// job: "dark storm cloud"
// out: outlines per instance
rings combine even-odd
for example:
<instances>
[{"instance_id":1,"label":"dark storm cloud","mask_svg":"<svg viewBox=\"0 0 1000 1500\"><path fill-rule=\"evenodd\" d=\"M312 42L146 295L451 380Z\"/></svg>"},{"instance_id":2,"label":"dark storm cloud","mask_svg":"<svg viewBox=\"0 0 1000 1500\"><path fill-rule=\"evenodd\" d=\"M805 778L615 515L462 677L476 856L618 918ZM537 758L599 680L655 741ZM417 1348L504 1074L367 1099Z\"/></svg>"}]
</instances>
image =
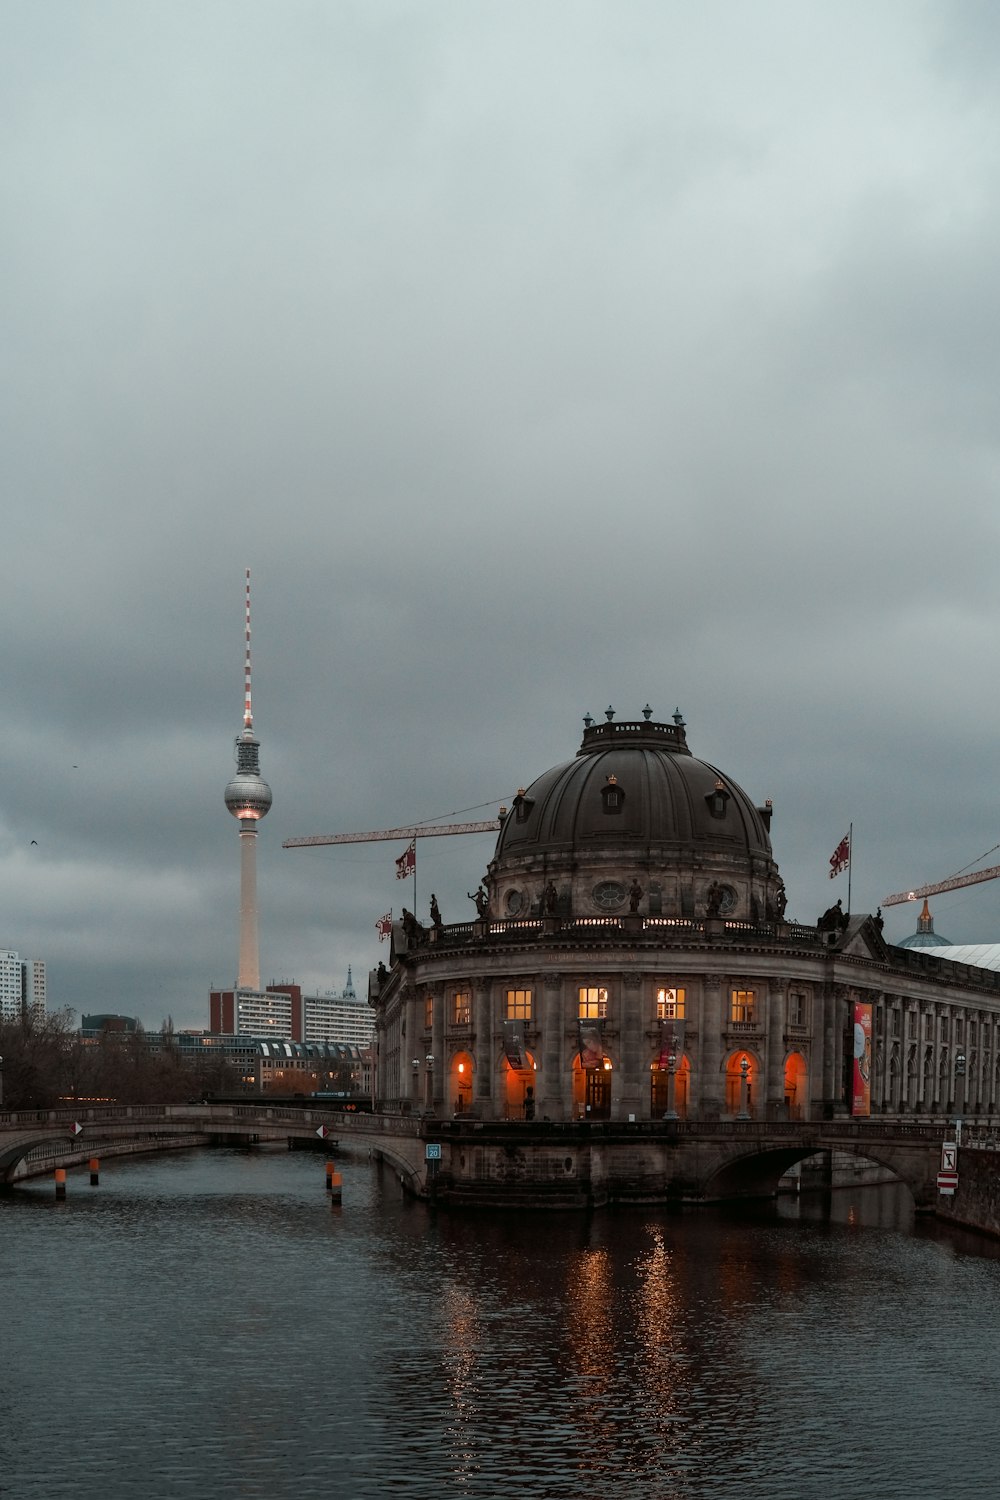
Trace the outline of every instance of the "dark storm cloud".
<instances>
[{"instance_id":1,"label":"dark storm cloud","mask_svg":"<svg viewBox=\"0 0 1000 1500\"><path fill-rule=\"evenodd\" d=\"M523 783L576 752L583 713L684 712L692 748L775 808L773 838L795 915L811 919L842 889L825 878L828 855L855 821L854 905L951 873L1000 839L986 781L998 724L989 691L995 635L997 131L992 7L903 4L262 4L141 7L103 3L10 8L1 78L8 116L0 172L4 196L5 726L0 862L6 945L49 960L52 1002L203 1024L207 987L234 978L238 900L237 829L221 802L242 707L242 568L253 568L256 725L275 802L259 837L262 974L336 987L377 961L374 918L411 896L393 877L394 845L282 852L283 837L491 813ZM490 838L421 844L418 905L436 890L447 921L467 916ZM995 936L995 896L984 886L934 907L941 931L970 940ZM913 929L912 909L889 913L890 936Z\"/></svg>"}]
</instances>

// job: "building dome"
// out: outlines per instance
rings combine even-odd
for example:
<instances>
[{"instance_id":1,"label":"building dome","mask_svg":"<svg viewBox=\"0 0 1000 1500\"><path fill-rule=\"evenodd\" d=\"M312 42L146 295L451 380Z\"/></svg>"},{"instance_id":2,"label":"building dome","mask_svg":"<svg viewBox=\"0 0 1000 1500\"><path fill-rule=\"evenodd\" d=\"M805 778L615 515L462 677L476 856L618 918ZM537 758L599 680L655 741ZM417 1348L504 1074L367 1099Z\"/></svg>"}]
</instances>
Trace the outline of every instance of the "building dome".
<instances>
[{"instance_id":1,"label":"building dome","mask_svg":"<svg viewBox=\"0 0 1000 1500\"><path fill-rule=\"evenodd\" d=\"M922 911L918 919L917 931L898 942L895 946L903 948L930 948L948 946L952 946L951 941L945 937L935 933L933 919L929 907L928 901L925 897Z\"/></svg>"},{"instance_id":2,"label":"building dome","mask_svg":"<svg viewBox=\"0 0 1000 1500\"><path fill-rule=\"evenodd\" d=\"M672 724L637 721L588 724L576 758L550 769L517 794L503 824L489 874L492 912L503 918L548 909L579 916L615 913L632 905L648 914L692 918L712 914L732 919L761 920L784 912L784 895L769 838L770 806L758 807L727 774L691 754L679 713Z\"/></svg>"}]
</instances>

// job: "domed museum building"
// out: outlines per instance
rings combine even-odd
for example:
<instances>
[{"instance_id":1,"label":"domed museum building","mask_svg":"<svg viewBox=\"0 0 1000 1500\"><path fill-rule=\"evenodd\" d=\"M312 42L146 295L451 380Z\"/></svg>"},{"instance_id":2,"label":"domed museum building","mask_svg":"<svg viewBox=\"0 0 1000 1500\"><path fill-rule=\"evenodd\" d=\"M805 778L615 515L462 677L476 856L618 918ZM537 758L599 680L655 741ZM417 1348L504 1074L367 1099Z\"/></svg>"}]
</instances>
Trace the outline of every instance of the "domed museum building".
<instances>
[{"instance_id":1,"label":"domed museum building","mask_svg":"<svg viewBox=\"0 0 1000 1500\"><path fill-rule=\"evenodd\" d=\"M434 903L429 924L408 913L393 929L390 965L372 972L369 994L376 1011L377 1091L380 1108L462 1120L638 1122L740 1118L803 1120L893 1112L941 1112L954 1105L957 1061L968 1105L991 1111L1000 1093L997 1034L1000 975L886 944L879 916L843 914L838 903L809 924L791 921L771 841L772 804L756 802L727 772L692 755L681 715L658 724L647 707L636 721L588 721L576 756L538 776L502 813L495 853L476 896L477 917L445 925Z\"/></svg>"}]
</instances>

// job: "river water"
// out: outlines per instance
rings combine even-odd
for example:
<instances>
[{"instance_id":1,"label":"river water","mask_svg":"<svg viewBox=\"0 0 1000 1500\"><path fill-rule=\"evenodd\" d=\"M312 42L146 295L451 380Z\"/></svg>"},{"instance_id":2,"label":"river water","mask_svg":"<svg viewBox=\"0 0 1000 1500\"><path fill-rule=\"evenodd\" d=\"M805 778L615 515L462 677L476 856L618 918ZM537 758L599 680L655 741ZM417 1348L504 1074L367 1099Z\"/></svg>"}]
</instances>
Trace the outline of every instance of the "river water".
<instances>
[{"instance_id":1,"label":"river water","mask_svg":"<svg viewBox=\"0 0 1000 1500\"><path fill-rule=\"evenodd\" d=\"M743 1212L443 1216L401 1196L395 1177L361 1157L344 1159L344 1206L330 1208L320 1155L263 1149L190 1153L102 1164L100 1187L71 1172L68 1200L57 1204L50 1182L29 1184L0 1199L0 1495L6 1500L157 1500L168 1497L325 1500L467 1500L514 1496L529 1500L696 1500L815 1500L867 1495L994 1500L999 1491L1000 1246L912 1217L904 1189L860 1189Z\"/></svg>"}]
</instances>

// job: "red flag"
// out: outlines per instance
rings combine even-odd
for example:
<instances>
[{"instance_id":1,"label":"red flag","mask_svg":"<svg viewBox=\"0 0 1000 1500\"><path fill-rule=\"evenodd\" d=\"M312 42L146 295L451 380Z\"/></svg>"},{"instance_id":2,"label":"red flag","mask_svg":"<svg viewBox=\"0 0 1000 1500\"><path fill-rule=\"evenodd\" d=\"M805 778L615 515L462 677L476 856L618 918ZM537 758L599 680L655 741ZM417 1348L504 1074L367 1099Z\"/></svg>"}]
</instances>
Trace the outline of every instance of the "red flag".
<instances>
[{"instance_id":1,"label":"red flag","mask_svg":"<svg viewBox=\"0 0 1000 1500\"><path fill-rule=\"evenodd\" d=\"M378 933L379 941L387 940L391 937L392 923L392 914L391 909L388 912L378 919L375 925Z\"/></svg>"},{"instance_id":2,"label":"red flag","mask_svg":"<svg viewBox=\"0 0 1000 1500\"><path fill-rule=\"evenodd\" d=\"M416 844L415 837L401 856L396 859L396 879L405 879L415 871L416 859Z\"/></svg>"},{"instance_id":3,"label":"red flag","mask_svg":"<svg viewBox=\"0 0 1000 1500\"><path fill-rule=\"evenodd\" d=\"M843 837L830 859L830 878L834 878L850 865L851 854L850 845L850 834Z\"/></svg>"}]
</instances>

